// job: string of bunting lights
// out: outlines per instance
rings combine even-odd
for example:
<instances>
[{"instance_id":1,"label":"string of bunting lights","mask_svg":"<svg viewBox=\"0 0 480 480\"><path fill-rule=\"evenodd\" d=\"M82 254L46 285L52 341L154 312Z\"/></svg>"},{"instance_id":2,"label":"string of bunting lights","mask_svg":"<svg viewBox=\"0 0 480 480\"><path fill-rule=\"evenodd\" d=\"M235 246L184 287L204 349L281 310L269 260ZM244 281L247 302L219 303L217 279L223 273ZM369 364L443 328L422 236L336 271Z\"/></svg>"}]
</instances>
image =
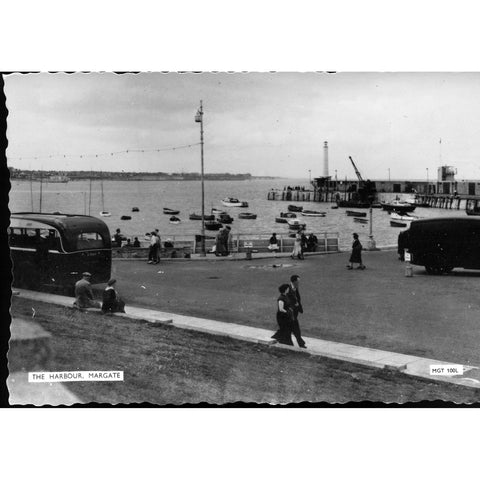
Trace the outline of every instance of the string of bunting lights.
<instances>
[{"instance_id":1,"label":"string of bunting lights","mask_svg":"<svg viewBox=\"0 0 480 480\"><path fill-rule=\"evenodd\" d=\"M169 151L173 151L181 149L190 148L194 146L200 145L200 142L190 144L171 147L160 148L152 149L129 149L120 151L104 153L80 154L56 154L39 156L25 157L8 157L8 159L13 160L36 160L52 158L96 158L100 157L120 155L121 154L138 153L142 154L147 153Z\"/></svg>"}]
</instances>

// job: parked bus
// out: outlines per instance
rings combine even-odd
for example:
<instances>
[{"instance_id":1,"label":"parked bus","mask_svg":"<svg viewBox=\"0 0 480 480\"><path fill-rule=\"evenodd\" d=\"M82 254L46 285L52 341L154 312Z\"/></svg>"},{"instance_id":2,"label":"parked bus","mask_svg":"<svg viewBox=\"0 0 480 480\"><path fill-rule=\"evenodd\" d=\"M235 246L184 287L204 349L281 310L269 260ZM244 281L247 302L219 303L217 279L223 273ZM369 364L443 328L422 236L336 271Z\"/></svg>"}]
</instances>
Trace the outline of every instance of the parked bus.
<instances>
[{"instance_id":1,"label":"parked bus","mask_svg":"<svg viewBox=\"0 0 480 480\"><path fill-rule=\"evenodd\" d=\"M427 273L432 274L450 273L453 268L480 269L480 218L474 217L452 217L450 218L435 218L412 221L409 229L405 231L406 239L404 236L405 246L411 255L411 264L425 266Z\"/></svg>"},{"instance_id":2,"label":"parked bus","mask_svg":"<svg viewBox=\"0 0 480 480\"><path fill-rule=\"evenodd\" d=\"M65 291L72 292L74 285L81 277L81 272L88 271L92 274L92 283L103 283L109 280L111 273L111 238L107 225L101 220L90 216L50 213L22 213L12 213L8 232L13 268L14 286L38 290L48 287L57 287Z\"/></svg>"}]
</instances>

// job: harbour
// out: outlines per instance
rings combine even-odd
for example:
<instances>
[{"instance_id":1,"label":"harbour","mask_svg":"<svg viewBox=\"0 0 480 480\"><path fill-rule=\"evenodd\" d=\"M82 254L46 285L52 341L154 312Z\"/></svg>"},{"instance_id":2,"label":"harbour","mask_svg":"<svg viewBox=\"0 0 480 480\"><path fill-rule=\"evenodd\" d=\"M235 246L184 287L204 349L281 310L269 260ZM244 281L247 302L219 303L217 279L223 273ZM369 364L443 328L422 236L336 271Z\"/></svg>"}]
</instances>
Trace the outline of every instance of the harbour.
<instances>
[{"instance_id":1,"label":"harbour","mask_svg":"<svg viewBox=\"0 0 480 480\"><path fill-rule=\"evenodd\" d=\"M233 220L231 224L232 234L257 237L264 242L273 232L287 241L291 232L286 224L277 223L276 218L292 204L304 209L325 212L325 216L304 216L297 214L306 224L306 233L313 232L319 237L337 233L339 250L349 249L351 245L351 234L358 232L364 245L368 242L370 222L359 224L347 215L348 208L331 208L337 204L330 202L316 202L296 199L308 198L309 179L302 182L297 179L259 179L244 181L205 181L205 212L210 215L212 208L216 210L215 219L219 212L226 211ZM184 182L174 181L114 181L103 182L105 209L109 210L110 216L102 218L108 226L112 234L120 227L122 234L133 241L137 237L142 244L146 245L145 234L158 227L163 241L170 237L174 242L185 242L193 246L196 236L201 234L200 221L188 219L191 214L200 212L201 191L199 182L188 182L189 189L182 188ZM100 217L103 207L100 181L93 181L90 197L90 181L71 181L67 183L44 184L42 194L42 211L84 214ZM439 194L428 198L432 206L417 206L414 214L422 218L465 215L466 199ZM31 211L32 202L35 210L39 209L40 187L38 182L33 183L31 194L29 181L13 180L10 195L10 211ZM389 215L381 209L374 208L372 212L372 225L374 237L378 246L391 246L397 244L398 230L391 227ZM392 201L397 197L409 202L416 202L414 193L379 192L378 197L383 201ZM222 200L229 196L249 201L248 209L222 205ZM270 201L270 192L279 187L287 200ZM177 224L170 223L171 215L164 213L163 208L172 208L180 213L175 216L181 221ZM242 219L237 216L247 210L256 214L256 219ZM298 185L306 190L283 190L283 186ZM131 216L131 220L120 220L123 215ZM206 231L206 236L214 236L216 232ZM132 206L136 207L139 211L132 212Z\"/></svg>"}]
</instances>

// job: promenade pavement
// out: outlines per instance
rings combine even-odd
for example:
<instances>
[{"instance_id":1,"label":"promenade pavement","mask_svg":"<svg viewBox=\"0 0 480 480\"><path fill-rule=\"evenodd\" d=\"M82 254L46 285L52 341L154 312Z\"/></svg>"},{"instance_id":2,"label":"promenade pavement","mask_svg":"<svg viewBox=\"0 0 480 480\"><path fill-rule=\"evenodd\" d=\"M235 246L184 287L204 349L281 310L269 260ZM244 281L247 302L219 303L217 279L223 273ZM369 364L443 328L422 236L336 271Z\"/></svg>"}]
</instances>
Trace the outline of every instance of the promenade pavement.
<instances>
[{"instance_id":1,"label":"promenade pavement","mask_svg":"<svg viewBox=\"0 0 480 480\"><path fill-rule=\"evenodd\" d=\"M441 359L453 363L475 366L480 364L480 299L475 293L480 286L480 272L456 270L450 275L438 276L427 275L422 267L413 266L413 277L405 277L405 264L399 261L394 250L363 252L366 270L346 270L349 252L310 256L303 261L293 260L287 256L269 257L254 255L252 260L234 261L208 256L206 261L164 261L157 265L150 265L141 261L115 261L112 274L117 280L117 288L128 305L166 312L266 329L273 332L276 328L275 312L279 285L288 281L292 274L299 274L304 314L300 316L302 333L308 337L425 358Z\"/></svg>"},{"instance_id":2,"label":"promenade pavement","mask_svg":"<svg viewBox=\"0 0 480 480\"><path fill-rule=\"evenodd\" d=\"M246 341L265 344L275 348L280 348L300 351L304 354L326 357L369 366L377 368L396 370L405 374L434 381L446 382L480 389L480 368L472 365L464 367L463 375L451 376L439 376L431 377L430 372L430 366L448 366L451 362L402 354L324 340L306 336L304 337L308 346L308 350L278 344L271 336L271 330L232 323L165 312L137 307L128 306L125 314L119 313L114 315L123 317L155 323L170 324L175 327L194 330L217 335L221 335ZM42 302L73 308L72 298L44 293L25 290L18 290L21 297ZM91 309L93 315L99 315L99 311ZM28 394L31 394L32 386L30 386Z\"/></svg>"}]
</instances>

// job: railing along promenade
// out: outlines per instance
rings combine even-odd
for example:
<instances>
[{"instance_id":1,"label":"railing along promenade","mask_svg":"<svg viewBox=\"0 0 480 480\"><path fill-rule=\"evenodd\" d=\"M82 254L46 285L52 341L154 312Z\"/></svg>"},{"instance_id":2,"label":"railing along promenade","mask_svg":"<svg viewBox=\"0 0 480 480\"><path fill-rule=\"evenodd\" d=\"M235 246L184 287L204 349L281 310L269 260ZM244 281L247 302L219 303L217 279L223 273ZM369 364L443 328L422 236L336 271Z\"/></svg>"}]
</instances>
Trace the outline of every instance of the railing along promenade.
<instances>
[{"instance_id":1,"label":"railing along promenade","mask_svg":"<svg viewBox=\"0 0 480 480\"><path fill-rule=\"evenodd\" d=\"M161 245L162 243L161 255L165 257L172 257L172 253L175 252L173 256L180 258L184 258L190 254L198 254L201 250L201 235L187 235L161 235ZM230 245L230 251L233 253L241 253L249 251L254 253L261 252L268 252L269 240L272 235L271 233L246 234L242 233L233 233ZM116 246L112 247L113 258L145 258L148 256L149 240L143 237L138 236L141 246L137 247L127 246L126 241L122 242L122 247ZM339 232L313 232L317 238L318 242L315 252L319 253L330 253L339 251ZM289 233L277 234L277 239L279 248L278 253L292 252L295 238L291 237ZM215 238L216 232L211 232L211 236L207 233L205 236L205 248L207 252L211 252L215 244ZM168 237L174 248L165 248L164 244ZM133 242L133 237L128 237Z\"/></svg>"}]
</instances>

